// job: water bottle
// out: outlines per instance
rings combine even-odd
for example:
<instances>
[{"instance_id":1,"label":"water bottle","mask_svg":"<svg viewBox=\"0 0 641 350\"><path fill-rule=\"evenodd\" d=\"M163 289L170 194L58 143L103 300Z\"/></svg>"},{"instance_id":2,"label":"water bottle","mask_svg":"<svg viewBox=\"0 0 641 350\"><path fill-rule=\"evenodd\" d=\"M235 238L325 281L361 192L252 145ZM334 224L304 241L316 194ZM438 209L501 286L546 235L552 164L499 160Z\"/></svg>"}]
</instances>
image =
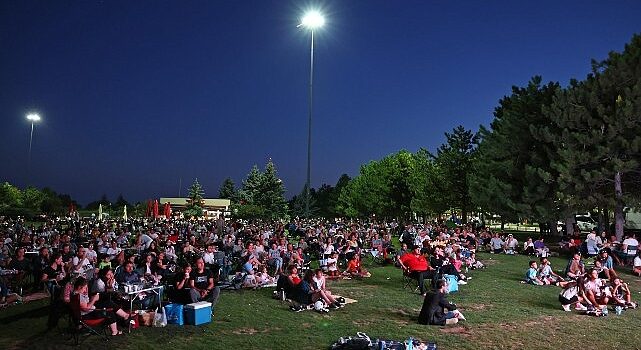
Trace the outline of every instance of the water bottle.
<instances>
[{"instance_id":1,"label":"water bottle","mask_svg":"<svg viewBox=\"0 0 641 350\"><path fill-rule=\"evenodd\" d=\"M615 307L615 313L617 316L621 315L621 314L623 310L622 306L618 305L616 306Z\"/></svg>"},{"instance_id":2,"label":"water bottle","mask_svg":"<svg viewBox=\"0 0 641 350\"><path fill-rule=\"evenodd\" d=\"M413 350L413 339L414 338L410 337L407 342L406 346L406 350Z\"/></svg>"},{"instance_id":3,"label":"water bottle","mask_svg":"<svg viewBox=\"0 0 641 350\"><path fill-rule=\"evenodd\" d=\"M609 315L608 314L608 310L607 306L605 306L600 310L602 311L602 315L605 316Z\"/></svg>"},{"instance_id":4,"label":"water bottle","mask_svg":"<svg viewBox=\"0 0 641 350\"><path fill-rule=\"evenodd\" d=\"M380 340L378 344L378 350L382 350L386 349L386 345L384 340Z\"/></svg>"}]
</instances>

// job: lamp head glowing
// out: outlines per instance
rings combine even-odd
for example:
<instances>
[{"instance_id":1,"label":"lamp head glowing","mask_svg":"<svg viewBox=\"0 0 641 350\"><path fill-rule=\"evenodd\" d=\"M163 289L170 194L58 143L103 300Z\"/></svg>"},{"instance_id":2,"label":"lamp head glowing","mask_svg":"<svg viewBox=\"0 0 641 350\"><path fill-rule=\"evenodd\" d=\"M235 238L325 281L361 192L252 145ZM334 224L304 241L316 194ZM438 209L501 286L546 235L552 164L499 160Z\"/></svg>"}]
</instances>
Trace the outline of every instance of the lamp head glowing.
<instances>
[{"instance_id":1,"label":"lamp head glowing","mask_svg":"<svg viewBox=\"0 0 641 350\"><path fill-rule=\"evenodd\" d=\"M27 119L32 122L37 122L41 120L41 118L38 114L34 113L31 113L26 116Z\"/></svg>"},{"instance_id":2,"label":"lamp head glowing","mask_svg":"<svg viewBox=\"0 0 641 350\"><path fill-rule=\"evenodd\" d=\"M323 26L325 22L325 20L321 13L317 11L311 11L307 13L306 13L302 19L300 25L305 27L311 29L319 28Z\"/></svg>"}]
</instances>

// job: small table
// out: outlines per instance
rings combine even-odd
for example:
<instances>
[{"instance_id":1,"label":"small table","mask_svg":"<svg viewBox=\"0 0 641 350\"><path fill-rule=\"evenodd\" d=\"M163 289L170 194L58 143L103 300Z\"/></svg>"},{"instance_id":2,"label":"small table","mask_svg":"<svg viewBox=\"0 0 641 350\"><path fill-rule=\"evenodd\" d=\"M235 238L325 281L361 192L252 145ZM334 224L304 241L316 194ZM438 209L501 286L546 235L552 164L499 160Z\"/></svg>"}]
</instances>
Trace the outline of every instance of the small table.
<instances>
[{"instance_id":1,"label":"small table","mask_svg":"<svg viewBox=\"0 0 641 350\"><path fill-rule=\"evenodd\" d=\"M123 296L128 296L130 303L130 307L129 311L131 315L133 308L133 302L137 299L141 300L140 295L144 292L149 292L153 293L158 296L159 307L162 311L162 292L165 286L161 285L153 286L141 289L136 291L126 292L121 288L118 292ZM131 332L131 322L128 329L129 333Z\"/></svg>"}]
</instances>

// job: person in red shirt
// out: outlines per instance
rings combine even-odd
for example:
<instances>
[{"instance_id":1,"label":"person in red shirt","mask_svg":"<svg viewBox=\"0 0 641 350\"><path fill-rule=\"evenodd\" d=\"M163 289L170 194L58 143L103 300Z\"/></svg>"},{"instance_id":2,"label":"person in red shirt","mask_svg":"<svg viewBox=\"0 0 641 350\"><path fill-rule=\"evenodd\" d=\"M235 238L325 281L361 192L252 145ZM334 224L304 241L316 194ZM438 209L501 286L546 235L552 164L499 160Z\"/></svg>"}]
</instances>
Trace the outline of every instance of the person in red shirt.
<instances>
[{"instance_id":1,"label":"person in red shirt","mask_svg":"<svg viewBox=\"0 0 641 350\"><path fill-rule=\"evenodd\" d=\"M425 297L426 293L424 283L425 279L431 279L434 275L434 269L429 264L429 263L423 254L421 254L421 247L415 244L411 252L407 252L399 258L399 262L402 269L408 273L413 278L417 278L421 294Z\"/></svg>"},{"instance_id":2,"label":"person in red shirt","mask_svg":"<svg viewBox=\"0 0 641 350\"><path fill-rule=\"evenodd\" d=\"M371 275L369 272L361 267L360 257L359 254L354 254L348 262L346 270L343 274L347 276L360 277L370 277Z\"/></svg>"}]
</instances>

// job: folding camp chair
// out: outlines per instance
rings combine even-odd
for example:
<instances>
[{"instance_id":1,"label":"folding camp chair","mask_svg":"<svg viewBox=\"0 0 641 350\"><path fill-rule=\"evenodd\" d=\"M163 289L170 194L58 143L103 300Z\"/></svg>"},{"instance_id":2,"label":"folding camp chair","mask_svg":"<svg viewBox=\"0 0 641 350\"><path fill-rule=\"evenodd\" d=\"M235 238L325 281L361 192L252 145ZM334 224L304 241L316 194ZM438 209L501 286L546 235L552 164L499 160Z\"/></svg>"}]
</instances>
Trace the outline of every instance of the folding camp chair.
<instances>
[{"instance_id":1,"label":"folding camp chair","mask_svg":"<svg viewBox=\"0 0 641 350\"><path fill-rule=\"evenodd\" d=\"M71 297L71 301L69 305L71 313L71 317L73 321L72 324L73 329L71 330L75 341L75 345L78 345L79 341L79 333L83 330L87 330L90 334L94 334L103 337L105 341L109 340L107 335L106 318L88 319L83 318L81 312L79 295L76 294ZM102 330L102 334L98 331L98 330Z\"/></svg>"}]
</instances>

